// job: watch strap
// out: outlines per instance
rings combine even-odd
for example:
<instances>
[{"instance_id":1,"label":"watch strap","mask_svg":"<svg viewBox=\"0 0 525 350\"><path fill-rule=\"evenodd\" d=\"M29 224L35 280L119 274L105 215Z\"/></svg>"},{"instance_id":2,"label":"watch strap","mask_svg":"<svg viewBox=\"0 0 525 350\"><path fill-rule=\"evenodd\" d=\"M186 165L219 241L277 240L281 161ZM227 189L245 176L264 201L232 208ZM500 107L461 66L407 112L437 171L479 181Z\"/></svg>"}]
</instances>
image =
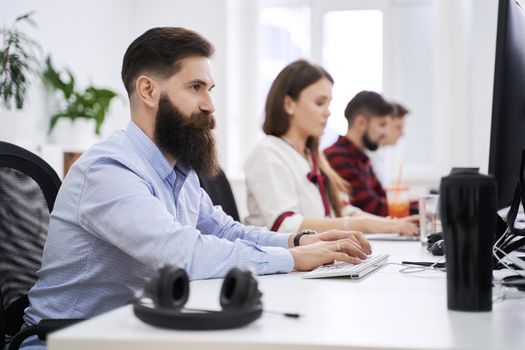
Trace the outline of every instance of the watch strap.
<instances>
[{"instance_id":1,"label":"watch strap","mask_svg":"<svg viewBox=\"0 0 525 350\"><path fill-rule=\"evenodd\" d=\"M302 235L307 235L316 234L317 232L313 230L307 229L303 230L302 230L296 234L293 240L294 246L295 247L300 246L300 239Z\"/></svg>"}]
</instances>

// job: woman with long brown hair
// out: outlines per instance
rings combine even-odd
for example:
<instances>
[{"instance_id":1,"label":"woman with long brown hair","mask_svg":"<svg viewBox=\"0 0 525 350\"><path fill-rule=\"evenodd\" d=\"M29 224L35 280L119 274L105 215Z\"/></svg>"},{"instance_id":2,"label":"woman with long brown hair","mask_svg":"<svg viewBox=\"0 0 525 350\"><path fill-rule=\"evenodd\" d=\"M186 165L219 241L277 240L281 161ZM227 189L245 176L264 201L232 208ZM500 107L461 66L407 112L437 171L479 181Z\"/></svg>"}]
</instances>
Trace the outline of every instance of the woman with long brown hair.
<instances>
[{"instance_id":1,"label":"woman with long brown hair","mask_svg":"<svg viewBox=\"0 0 525 350\"><path fill-rule=\"evenodd\" d=\"M329 73L320 66L304 60L298 60L285 67L279 74L271 86L266 100L263 130L267 136L254 148L245 165L249 215L246 219L246 223L270 227L273 231L294 232L304 229L323 231L333 229L369 232L393 232L407 234L416 234L418 230L417 226L408 220L395 220L364 213L355 207L343 206L341 195L347 185L330 167L319 150L319 139L323 133L330 113L329 106L332 96L333 80Z\"/></svg>"}]
</instances>

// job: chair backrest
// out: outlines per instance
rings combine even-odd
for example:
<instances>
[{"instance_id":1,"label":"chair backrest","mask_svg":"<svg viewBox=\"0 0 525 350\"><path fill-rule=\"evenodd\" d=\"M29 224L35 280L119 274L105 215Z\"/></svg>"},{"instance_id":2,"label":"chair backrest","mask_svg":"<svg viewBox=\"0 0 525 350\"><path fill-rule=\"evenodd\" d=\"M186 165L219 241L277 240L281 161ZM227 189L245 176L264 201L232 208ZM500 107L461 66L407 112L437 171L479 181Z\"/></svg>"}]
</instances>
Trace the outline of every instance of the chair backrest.
<instances>
[{"instance_id":1,"label":"chair backrest","mask_svg":"<svg viewBox=\"0 0 525 350\"><path fill-rule=\"evenodd\" d=\"M225 213L229 215L236 221L240 221L239 215L234 196L229 182L223 170L221 168L218 175L214 177L208 177L206 178L200 177L200 182L203 189L207 192L211 199L214 205L220 205Z\"/></svg>"},{"instance_id":2,"label":"chair backrest","mask_svg":"<svg viewBox=\"0 0 525 350\"><path fill-rule=\"evenodd\" d=\"M36 272L40 267L42 253L47 234L49 215L53 207L61 182L57 174L46 162L36 155L18 146L0 141L0 317L0 350L6 337L14 335L20 329L23 313L28 304L27 299L27 293L36 281Z\"/></svg>"}]
</instances>

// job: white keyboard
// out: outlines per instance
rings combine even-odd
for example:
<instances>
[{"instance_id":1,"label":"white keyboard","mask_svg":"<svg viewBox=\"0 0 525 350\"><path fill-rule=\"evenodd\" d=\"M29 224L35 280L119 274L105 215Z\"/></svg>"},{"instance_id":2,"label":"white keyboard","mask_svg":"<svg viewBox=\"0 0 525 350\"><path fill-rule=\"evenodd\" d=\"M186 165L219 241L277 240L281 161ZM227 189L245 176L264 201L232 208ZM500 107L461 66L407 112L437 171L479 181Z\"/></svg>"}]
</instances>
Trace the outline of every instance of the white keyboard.
<instances>
[{"instance_id":1,"label":"white keyboard","mask_svg":"<svg viewBox=\"0 0 525 350\"><path fill-rule=\"evenodd\" d=\"M343 262L336 262L332 264L321 266L303 275L302 278L315 278L338 277L347 277L353 279L359 279L381 267L385 263L388 261L389 254L381 254L379 255L372 255L358 264L351 264Z\"/></svg>"}]
</instances>

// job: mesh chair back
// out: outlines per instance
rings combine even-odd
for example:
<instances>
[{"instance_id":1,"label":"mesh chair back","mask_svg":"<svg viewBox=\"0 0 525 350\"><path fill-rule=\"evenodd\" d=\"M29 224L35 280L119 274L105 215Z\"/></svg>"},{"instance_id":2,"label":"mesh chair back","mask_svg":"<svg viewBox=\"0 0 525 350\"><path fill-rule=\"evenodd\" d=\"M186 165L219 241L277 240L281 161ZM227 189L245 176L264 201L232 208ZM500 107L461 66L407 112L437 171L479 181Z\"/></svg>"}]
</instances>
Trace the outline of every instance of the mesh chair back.
<instances>
[{"instance_id":1,"label":"mesh chair back","mask_svg":"<svg viewBox=\"0 0 525 350\"><path fill-rule=\"evenodd\" d=\"M217 176L204 178L200 177L200 182L203 189L207 192L211 199L214 205L220 205L225 213L229 215L236 221L240 221L238 210L236 204L232 190L229 182L225 174L221 168Z\"/></svg>"},{"instance_id":2,"label":"mesh chair back","mask_svg":"<svg viewBox=\"0 0 525 350\"><path fill-rule=\"evenodd\" d=\"M36 281L36 271L40 266L40 261L46 237L49 218L49 211L42 192L36 182L26 175L13 169L0 167L0 239L2 243L0 250L0 276L4 307L6 307L28 291Z\"/></svg>"},{"instance_id":3,"label":"mesh chair back","mask_svg":"<svg viewBox=\"0 0 525 350\"><path fill-rule=\"evenodd\" d=\"M17 146L0 141L0 299L0 320L1 342L18 331L22 323L23 312L27 304L27 293L36 281L36 272L40 267L42 253L47 234L49 216L61 182L54 170L39 157Z\"/></svg>"}]
</instances>

